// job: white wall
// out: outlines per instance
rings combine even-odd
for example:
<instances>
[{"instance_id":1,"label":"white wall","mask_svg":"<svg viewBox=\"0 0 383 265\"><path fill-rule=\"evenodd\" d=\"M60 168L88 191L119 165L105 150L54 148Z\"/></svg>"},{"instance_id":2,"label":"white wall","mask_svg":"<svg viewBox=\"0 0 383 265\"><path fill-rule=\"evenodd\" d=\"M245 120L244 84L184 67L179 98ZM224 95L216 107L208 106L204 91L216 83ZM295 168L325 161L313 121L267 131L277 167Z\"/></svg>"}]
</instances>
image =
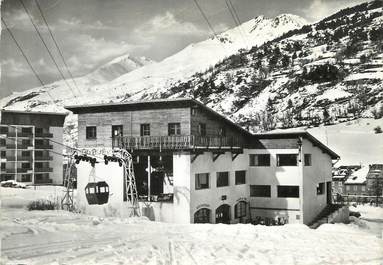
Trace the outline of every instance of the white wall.
<instances>
[{"instance_id":1,"label":"white wall","mask_svg":"<svg viewBox=\"0 0 383 265\"><path fill-rule=\"evenodd\" d=\"M174 214L173 222L178 223L190 223L190 210L191 188L190 183L191 161L191 155L185 152L173 154L173 188L174 192L173 209L173 216Z\"/></svg>"},{"instance_id":2,"label":"white wall","mask_svg":"<svg viewBox=\"0 0 383 265\"><path fill-rule=\"evenodd\" d=\"M53 152L49 152L49 156L52 156L53 160L49 161L49 167L53 168L53 172L50 172L50 177L52 180L54 185L55 184L62 185L63 183L63 156L58 154L62 154L63 146L50 141L49 140L49 144L53 146ZM50 127L49 132L53 134L53 136L52 140L56 142L63 143L63 128L61 127Z\"/></svg>"},{"instance_id":3,"label":"white wall","mask_svg":"<svg viewBox=\"0 0 383 265\"><path fill-rule=\"evenodd\" d=\"M312 166L303 166L303 176L304 174L303 182L304 186L303 195L303 219L306 224L311 222L320 212L327 204L327 187L326 182L332 182L332 164L331 157L327 154L322 152L322 150L317 147L314 147L310 141L304 139L302 147L302 161L305 154L311 154L312 158ZM325 187L323 195L317 195L316 188L317 190L317 183L325 182Z\"/></svg>"},{"instance_id":4,"label":"white wall","mask_svg":"<svg viewBox=\"0 0 383 265\"><path fill-rule=\"evenodd\" d=\"M234 207L237 202L241 200L247 201L249 196L249 175L246 171L246 184L239 185L235 185L235 171L240 170L248 170L248 160L245 154L239 154L233 162L232 160L232 156L230 152L220 155L213 163L213 156L212 152L204 152L204 155L199 155L191 165L190 183L191 189L190 214L190 222L194 223L194 213L201 208L207 208L211 210L211 222L215 224L215 211L221 204L228 204L231 208L231 219L234 224L240 220L234 218ZM210 189L195 190L195 173L210 173ZM223 187L216 187L216 173L227 171L229 172L229 186ZM221 199L222 195L226 195L226 200Z\"/></svg>"},{"instance_id":5,"label":"white wall","mask_svg":"<svg viewBox=\"0 0 383 265\"><path fill-rule=\"evenodd\" d=\"M265 167L259 166L249 166L250 181L250 185L271 185L271 197L250 197L250 204L252 208L252 217L258 216L272 218L283 217L288 219L290 223L301 223L302 221L301 213L302 183L302 173L300 165L296 166L289 166L277 167L277 154L298 154L299 150L297 149L250 149L246 151L247 157L250 154L270 154L270 166ZM277 198L277 185L285 185L300 186L300 198Z\"/></svg>"}]
</instances>

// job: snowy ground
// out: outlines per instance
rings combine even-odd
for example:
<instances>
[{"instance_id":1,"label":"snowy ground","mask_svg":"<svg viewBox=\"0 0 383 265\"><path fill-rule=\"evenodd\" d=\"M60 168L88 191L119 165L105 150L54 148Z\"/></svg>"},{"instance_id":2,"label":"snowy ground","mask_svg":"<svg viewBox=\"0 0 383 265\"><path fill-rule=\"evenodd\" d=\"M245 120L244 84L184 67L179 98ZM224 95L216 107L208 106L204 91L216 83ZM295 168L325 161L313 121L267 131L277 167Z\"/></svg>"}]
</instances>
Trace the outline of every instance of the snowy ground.
<instances>
[{"instance_id":1,"label":"snowy ground","mask_svg":"<svg viewBox=\"0 0 383 265\"><path fill-rule=\"evenodd\" d=\"M0 227L1 237L1 264L202 264L304 264L381 264L383 257L383 240L374 232L369 230L367 220L359 220L367 224L355 222L349 225L339 224L327 224L314 231L303 225L288 225L277 227L256 226L239 224L235 225L182 225L151 222L144 219L101 218L59 211L29 211L8 202L13 198L19 198L19 202L24 204L31 198L51 196L47 190L41 189L31 196L31 190L0 188L1 198L3 202ZM364 208L358 208L364 216L371 218L381 217L383 210L365 206Z\"/></svg>"}]
</instances>

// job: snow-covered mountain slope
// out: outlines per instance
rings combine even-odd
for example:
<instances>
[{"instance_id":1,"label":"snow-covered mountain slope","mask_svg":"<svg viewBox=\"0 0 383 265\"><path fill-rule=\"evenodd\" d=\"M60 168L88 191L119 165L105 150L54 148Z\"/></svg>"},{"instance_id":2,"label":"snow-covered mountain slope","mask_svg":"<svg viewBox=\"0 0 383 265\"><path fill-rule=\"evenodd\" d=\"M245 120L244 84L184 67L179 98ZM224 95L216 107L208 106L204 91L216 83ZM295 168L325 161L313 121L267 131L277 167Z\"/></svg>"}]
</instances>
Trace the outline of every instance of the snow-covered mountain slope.
<instances>
[{"instance_id":1,"label":"snow-covered mountain slope","mask_svg":"<svg viewBox=\"0 0 383 265\"><path fill-rule=\"evenodd\" d=\"M225 58L234 54L239 50L261 45L291 30L301 28L306 22L298 16L284 14L272 19L261 16L251 20L237 27L222 33L217 38L213 38L197 43L192 44L175 54L158 63L152 63L122 75L109 82L100 83L101 81L115 77L121 68L121 59L116 66L113 62L108 64L107 70L101 67L84 79L79 80L82 93L73 97L61 82L55 82L44 89L38 88L14 95L1 102L9 108L24 109L49 109L58 110L43 91L48 91L55 98L55 105L69 105L101 102L120 101L128 99L139 99L147 94L167 90L179 82L187 80L197 72L205 71ZM17 97L16 101L9 101Z\"/></svg>"},{"instance_id":2,"label":"snow-covered mountain slope","mask_svg":"<svg viewBox=\"0 0 383 265\"><path fill-rule=\"evenodd\" d=\"M122 75L144 66L154 63L154 61L145 57L135 57L129 54L124 54L99 67L92 72L84 76L75 78L74 82L68 78L66 83L62 80L54 82L43 87L34 88L21 92L16 92L9 96L0 100L0 108L4 107L11 109L41 110L60 111L64 111L62 102L66 101L70 102L73 98L85 97L90 93L92 87L108 82ZM70 88L66 85L69 84Z\"/></svg>"}]
</instances>

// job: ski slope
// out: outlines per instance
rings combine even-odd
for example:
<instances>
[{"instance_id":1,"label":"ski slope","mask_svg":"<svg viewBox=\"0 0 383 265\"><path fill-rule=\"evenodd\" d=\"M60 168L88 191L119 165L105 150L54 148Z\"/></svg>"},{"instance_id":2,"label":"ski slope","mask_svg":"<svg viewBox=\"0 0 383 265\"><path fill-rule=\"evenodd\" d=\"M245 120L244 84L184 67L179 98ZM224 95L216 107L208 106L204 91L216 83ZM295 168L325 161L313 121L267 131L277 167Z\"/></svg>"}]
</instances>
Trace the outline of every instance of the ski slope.
<instances>
[{"instance_id":1,"label":"ski slope","mask_svg":"<svg viewBox=\"0 0 383 265\"><path fill-rule=\"evenodd\" d=\"M318 230L313 230L304 225L290 225L270 227L258 225L256 226L244 224L231 225L217 224L218 225L206 224L187 225L152 222L142 218L123 219L114 217L102 218L60 211L33 211L29 212L22 208L10 208L3 205L1 217L0 230L2 239L0 264L138 264L288 264L300 264L304 265L317 264L380 264L383 259L383 240L364 227L360 227L358 223L349 225L339 224L324 224ZM31 195L29 190L6 188L0 188L1 200L16 196L28 199ZM38 191L43 196L47 196L48 192Z\"/></svg>"}]
</instances>

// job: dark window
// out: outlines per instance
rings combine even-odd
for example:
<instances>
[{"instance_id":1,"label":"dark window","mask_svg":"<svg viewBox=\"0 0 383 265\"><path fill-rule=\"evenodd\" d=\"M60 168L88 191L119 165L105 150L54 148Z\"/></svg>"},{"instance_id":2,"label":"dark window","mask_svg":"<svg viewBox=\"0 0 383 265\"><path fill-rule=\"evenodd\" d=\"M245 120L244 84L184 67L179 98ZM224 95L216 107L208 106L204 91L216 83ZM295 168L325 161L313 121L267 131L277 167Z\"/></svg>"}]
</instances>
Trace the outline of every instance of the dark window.
<instances>
[{"instance_id":1,"label":"dark window","mask_svg":"<svg viewBox=\"0 0 383 265\"><path fill-rule=\"evenodd\" d=\"M29 163L22 163L22 165L21 165L23 169L30 169L31 168L31 164Z\"/></svg>"},{"instance_id":2,"label":"dark window","mask_svg":"<svg viewBox=\"0 0 383 265\"><path fill-rule=\"evenodd\" d=\"M43 132L43 128L35 128L35 133L38 134L42 134Z\"/></svg>"},{"instance_id":3,"label":"dark window","mask_svg":"<svg viewBox=\"0 0 383 265\"><path fill-rule=\"evenodd\" d=\"M206 136L206 124L204 123L199 123L198 131L200 136Z\"/></svg>"},{"instance_id":4,"label":"dark window","mask_svg":"<svg viewBox=\"0 0 383 265\"><path fill-rule=\"evenodd\" d=\"M181 135L181 124L179 123L169 123L168 126L168 134L169 136L176 135Z\"/></svg>"},{"instance_id":5,"label":"dark window","mask_svg":"<svg viewBox=\"0 0 383 265\"><path fill-rule=\"evenodd\" d=\"M194 218L194 223L210 223L210 220L211 210L206 208L201 208L203 209L199 209L196 213L195 211Z\"/></svg>"},{"instance_id":6,"label":"dark window","mask_svg":"<svg viewBox=\"0 0 383 265\"><path fill-rule=\"evenodd\" d=\"M29 128L22 127L21 130L22 133L32 133L32 128L28 127Z\"/></svg>"},{"instance_id":7,"label":"dark window","mask_svg":"<svg viewBox=\"0 0 383 265\"><path fill-rule=\"evenodd\" d=\"M247 213L247 203L243 201L238 202L235 206L235 218L238 218L245 217Z\"/></svg>"},{"instance_id":8,"label":"dark window","mask_svg":"<svg viewBox=\"0 0 383 265\"><path fill-rule=\"evenodd\" d=\"M30 146L31 145L31 141L28 139L23 139L22 141L22 145L25 146ZM36 145L37 143L38 139L37 141L36 139Z\"/></svg>"},{"instance_id":9,"label":"dark window","mask_svg":"<svg viewBox=\"0 0 383 265\"><path fill-rule=\"evenodd\" d=\"M6 167L6 163L1 163L1 169L5 169Z\"/></svg>"},{"instance_id":10,"label":"dark window","mask_svg":"<svg viewBox=\"0 0 383 265\"><path fill-rule=\"evenodd\" d=\"M28 151L22 151L21 154L22 157L29 157L30 156L30 152Z\"/></svg>"},{"instance_id":11,"label":"dark window","mask_svg":"<svg viewBox=\"0 0 383 265\"><path fill-rule=\"evenodd\" d=\"M325 183L318 183L317 186L317 195L325 194L324 193Z\"/></svg>"},{"instance_id":12,"label":"dark window","mask_svg":"<svg viewBox=\"0 0 383 265\"><path fill-rule=\"evenodd\" d=\"M307 166L311 166L312 164L311 154L304 154L304 165Z\"/></svg>"},{"instance_id":13,"label":"dark window","mask_svg":"<svg viewBox=\"0 0 383 265\"><path fill-rule=\"evenodd\" d=\"M246 182L246 171L244 170L240 170L242 171L235 171L235 183L236 185L245 184Z\"/></svg>"},{"instance_id":14,"label":"dark window","mask_svg":"<svg viewBox=\"0 0 383 265\"><path fill-rule=\"evenodd\" d=\"M195 187L196 190L203 189L208 189L209 187L209 173L200 173L195 175L196 180Z\"/></svg>"},{"instance_id":15,"label":"dark window","mask_svg":"<svg viewBox=\"0 0 383 265\"><path fill-rule=\"evenodd\" d=\"M140 136L150 136L150 124L141 124L140 127Z\"/></svg>"},{"instance_id":16,"label":"dark window","mask_svg":"<svg viewBox=\"0 0 383 265\"><path fill-rule=\"evenodd\" d=\"M250 154L249 156L250 162L250 166L270 166L270 154Z\"/></svg>"},{"instance_id":17,"label":"dark window","mask_svg":"<svg viewBox=\"0 0 383 265\"><path fill-rule=\"evenodd\" d=\"M197 108L192 108L191 111L191 115L193 115L193 116L197 114Z\"/></svg>"},{"instance_id":18,"label":"dark window","mask_svg":"<svg viewBox=\"0 0 383 265\"><path fill-rule=\"evenodd\" d=\"M224 137L226 137L226 128L225 127L221 127L219 131L219 136Z\"/></svg>"},{"instance_id":19,"label":"dark window","mask_svg":"<svg viewBox=\"0 0 383 265\"><path fill-rule=\"evenodd\" d=\"M1 157L5 157L6 155L6 151L1 151L0 154Z\"/></svg>"},{"instance_id":20,"label":"dark window","mask_svg":"<svg viewBox=\"0 0 383 265\"><path fill-rule=\"evenodd\" d=\"M123 136L123 126L121 125L112 125L112 138L115 137L119 136Z\"/></svg>"},{"instance_id":21,"label":"dark window","mask_svg":"<svg viewBox=\"0 0 383 265\"><path fill-rule=\"evenodd\" d=\"M253 197L271 197L271 186L269 185L250 185L250 196Z\"/></svg>"},{"instance_id":22,"label":"dark window","mask_svg":"<svg viewBox=\"0 0 383 265\"><path fill-rule=\"evenodd\" d=\"M87 127L86 128L86 139L96 139L97 137L97 130L96 126L89 126Z\"/></svg>"},{"instance_id":23,"label":"dark window","mask_svg":"<svg viewBox=\"0 0 383 265\"><path fill-rule=\"evenodd\" d=\"M6 144L6 143L5 139L0 139L0 146L5 146Z\"/></svg>"},{"instance_id":24,"label":"dark window","mask_svg":"<svg viewBox=\"0 0 383 265\"><path fill-rule=\"evenodd\" d=\"M217 172L217 187L219 187L228 186L229 184L229 172Z\"/></svg>"},{"instance_id":25,"label":"dark window","mask_svg":"<svg viewBox=\"0 0 383 265\"><path fill-rule=\"evenodd\" d=\"M43 155L43 151L35 151L35 156L38 157L42 157Z\"/></svg>"},{"instance_id":26,"label":"dark window","mask_svg":"<svg viewBox=\"0 0 383 265\"><path fill-rule=\"evenodd\" d=\"M8 128L6 127L0 127L0 133L4 134L7 133L8 133Z\"/></svg>"},{"instance_id":27,"label":"dark window","mask_svg":"<svg viewBox=\"0 0 383 265\"><path fill-rule=\"evenodd\" d=\"M278 197L289 198L299 198L299 186L277 186L277 195Z\"/></svg>"},{"instance_id":28,"label":"dark window","mask_svg":"<svg viewBox=\"0 0 383 265\"><path fill-rule=\"evenodd\" d=\"M297 154L277 154L277 166L297 166Z\"/></svg>"},{"instance_id":29,"label":"dark window","mask_svg":"<svg viewBox=\"0 0 383 265\"><path fill-rule=\"evenodd\" d=\"M31 175L27 174L22 174L21 177L21 182L31 182Z\"/></svg>"},{"instance_id":30,"label":"dark window","mask_svg":"<svg viewBox=\"0 0 383 265\"><path fill-rule=\"evenodd\" d=\"M43 163L41 162L36 162L35 164L35 168L43 168Z\"/></svg>"}]
</instances>

